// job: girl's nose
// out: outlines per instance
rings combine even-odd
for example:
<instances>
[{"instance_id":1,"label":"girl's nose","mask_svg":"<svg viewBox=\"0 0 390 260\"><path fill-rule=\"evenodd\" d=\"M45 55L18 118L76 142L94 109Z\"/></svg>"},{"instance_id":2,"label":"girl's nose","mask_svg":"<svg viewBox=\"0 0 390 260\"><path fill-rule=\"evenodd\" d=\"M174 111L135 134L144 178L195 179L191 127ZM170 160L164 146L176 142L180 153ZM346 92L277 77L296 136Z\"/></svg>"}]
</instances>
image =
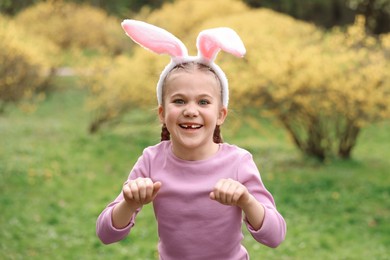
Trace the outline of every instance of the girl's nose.
<instances>
[{"instance_id":1,"label":"girl's nose","mask_svg":"<svg viewBox=\"0 0 390 260\"><path fill-rule=\"evenodd\" d=\"M199 115L198 110L197 110L195 105L188 103L183 112L183 115L187 117L195 117Z\"/></svg>"}]
</instances>

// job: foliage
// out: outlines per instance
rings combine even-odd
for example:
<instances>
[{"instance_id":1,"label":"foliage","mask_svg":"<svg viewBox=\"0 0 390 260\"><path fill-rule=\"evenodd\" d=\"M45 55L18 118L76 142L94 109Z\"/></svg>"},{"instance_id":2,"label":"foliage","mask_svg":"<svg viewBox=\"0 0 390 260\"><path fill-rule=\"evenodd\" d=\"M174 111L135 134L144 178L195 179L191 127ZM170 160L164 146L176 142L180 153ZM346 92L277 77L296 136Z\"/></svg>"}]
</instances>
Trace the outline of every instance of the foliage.
<instances>
[{"instance_id":1,"label":"foliage","mask_svg":"<svg viewBox=\"0 0 390 260\"><path fill-rule=\"evenodd\" d=\"M130 0L132 1L126 0L107 1L85 0L71 0L69 1L80 3L86 3L103 9L110 13L114 14L121 17L125 17L131 14L135 14L143 8L155 9L160 8L163 4L168 2L172 2L174 0Z\"/></svg>"},{"instance_id":2,"label":"foliage","mask_svg":"<svg viewBox=\"0 0 390 260\"><path fill-rule=\"evenodd\" d=\"M281 0L277 1L271 0L242 0L252 7L263 7L272 9L292 16L295 18L306 21L313 22L318 25L327 28L335 26L349 25L353 23L355 15L363 15L367 21L366 27L371 33L378 34L386 33L390 31L390 0L334 0L330 1L326 0Z\"/></svg>"},{"instance_id":3,"label":"foliage","mask_svg":"<svg viewBox=\"0 0 390 260\"><path fill-rule=\"evenodd\" d=\"M90 136L86 131L89 114L81 108L86 94L80 89L72 89L76 82L70 78L56 78L55 84L60 84L60 91L55 92L42 102L35 113L28 115L12 109L8 115L0 118L0 227L0 259L29 259L33 260L72 259L94 260L105 259L158 259L157 250L158 234L152 207L146 205L137 218L135 227L124 241L108 246L102 244L95 235L95 225L98 214L120 191L121 185L144 148L157 142L159 131L155 111L138 110L128 113L125 119L128 123ZM271 122L257 119L257 123L265 126L262 131L245 124L236 132L231 132L231 123L242 118L243 114L237 112L236 116L231 116L223 129L226 140L250 150L261 172L263 181L274 197L279 210L286 219L288 227L286 240L276 249L267 248L255 242L249 233L245 233L244 243L252 259L335 259L387 259L390 240L390 195L389 186L390 122L370 126L364 129L354 160L330 162L322 165L302 159L287 138L283 130Z\"/></svg>"},{"instance_id":4,"label":"foliage","mask_svg":"<svg viewBox=\"0 0 390 260\"><path fill-rule=\"evenodd\" d=\"M388 0L344 0L347 6L353 10L355 10L357 14L363 15L367 21L366 26L372 32L378 34L388 32L390 31L390 1Z\"/></svg>"},{"instance_id":5,"label":"foliage","mask_svg":"<svg viewBox=\"0 0 390 260\"><path fill-rule=\"evenodd\" d=\"M130 108L138 107L153 106L156 102L155 88L159 75L164 67L169 61L168 56L163 57L153 54L138 46L133 49L133 54L131 58L124 56L119 57L112 60L103 59L94 64L93 73L86 75L84 83L90 89L91 97L88 102L88 106L94 113L94 118L90 127L91 132L95 132L102 124L119 120L121 116L128 112ZM198 1L183 0L170 4L164 5L161 10L156 11L149 14L142 13L138 19L142 19L166 29L171 32L186 43L187 48L192 51L192 55L195 55L195 41L198 31L193 33L188 33L194 26L199 24L211 17L224 17L229 14L248 10L243 4L238 1L231 0L231 3L227 4L225 0L211 1L204 0ZM206 3L209 8L203 8ZM186 36L188 35L192 36L190 40ZM128 43L131 44L131 39L128 39ZM172 13L178 14L172 17Z\"/></svg>"},{"instance_id":6,"label":"foliage","mask_svg":"<svg viewBox=\"0 0 390 260\"><path fill-rule=\"evenodd\" d=\"M238 102L235 106L254 106L260 110L264 108L275 115L290 134L298 148L306 154L323 160L330 157L338 156L349 159L361 128L366 125L390 117L390 86L389 63L375 38L365 35L364 19L360 18L345 33L336 28L332 32L324 33L311 25L298 22L292 19L264 10L229 20L229 25L248 24L239 30L245 39L248 51L246 64L237 66L232 63L227 68L230 74L235 76L232 80L233 93L232 100ZM253 20L265 25L261 27L250 26ZM221 21L214 21L213 25Z\"/></svg>"},{"instance_id":7,"label":"foliage","mask_svg":"<svg viewBox=\"0 0 390 260\"><path fill-rule=\"evenodd\" d=\"M327 28L348 24L352 24L355 16L359 14L365 15L367 22L367 29L376 34L382 34L390 31L390 1L388 0L308 0L241 0L253 8L263 7L287 14L301 20L312 22L320 26ZM131 17L141 10L145 9L154 10L159 8L165 3L174 2L174 0L130 0L103 1L93 0L62 0L68 2L72 2L80 4L86 4L103 9L107 12L122 18L127 17ZM10 15L14 15L35 3L41 2L47 0L2 0L0 3L0 11Z\"/></svg>"},{"instance_id":8,"label":"foliage","mask_svg":"<svg viewBox=\"0 0 390 260\"><path fill-rule=\"evenodd\" d=\"M106 10L108 13L119 16L122 16L130 12L134 13L138 12L141 8L146 6L153 9L158 8L165 2L169 2L173 0L120 0L110 1L88 0L62 0L68 2L72 2L80 4L87 4L99 8ZM43 2L47 0L2 0L0 3L0 12L6 13L10 15L14 15L26 8L30 6L39 2ZM49 0L54 1L56 0Z\"/></svg>"},{"instance_id":9,"label":"foliage","mask_svg":"<svg viewBox=\"0 0 390 260\"><path fill-rule=\"evenodd\" d=\"M281 0L277 1L267 0L242 0L250 6L258 9L259 7L272 9L279 12L287 14L297 19L315 23L316 25L328 28L339 25L348 24L353 22L354 11L347 7L344 0L334 0L330 1L326 0Z\"/></svg>"},{"instance_id":10,"label":"foliage","mask_svg":"<svg viewBox=\"0 0 390 260\"><path fill-rule=\"evenodd\" d=\"M155 72L164 65L156 63L152 54L148 55L141 52L135 52L131 59L129 57L122 55L113 59L109 58L100 58L92 67L91 74L85 75L82 81L84 85L88 86L90 94L87 104L88 109L92 111L94 116L89 128L92 133L97 131L103 124L117 121L130 110L139 107L147 108L154 101L156 96L153 81L159 77Z\"/></svg>"},{"instance_id":11,"label":"foliage","mask_svg":"<svg viewBox=\"0 0 390 260\"><path fill-rule=\"evenodd\" d=\"M52 57L57 53L57 49L49 42L43 39L29 35L27 31L24 30L5 17L0 16L0 107L0 111L4 110L6 104L26 101L21 103L21 108L28 111L35 108L31 102L33 97L37 97L41 100L44 96L41 94L37 96L37 93L44 91L52 76L52 71L56 64Z\"/></svg>"},{"instance_id":12,"label":"foliage","mask_svg":"<svg viewBox=\"0 0 390 260\"><path fill-rule=\"evenodd\" d=\"M15 21L29 30L30 34L41 35L53 41L62 49L77 48L93 50L113 54L123 53L128 47L125 36L120 26L120 21L116 18L108 16L103 10L85 5L78 5L73 3L69 3L61 1L49 1L45 2L41 2L31 7L24 10L15 17Z\"/></svg>"},{"instance_id":13,"label":"foliage","mask_svg":"<svg viewBox=\"0 0 390 260\"><path fill-rule=\"evenodd\" d=\"M249 106L255 108L264 115L264 111L271 112L275 115L290 134L296 145L303 153L323 160L333 157L350 158L352 150L356 143L359 132L363 126L390 117L389 97L389 63L385 56L386 52L377 39L366 34L364 27L364 19L360 18L345 32L338 28L325 32L312 25L266 9L249 10L236 1L232 1L227 10L221 10L220 3L214 0L215 6L204 11L202 1L178 1L146 16L145 20L158 25L165 24L167 29L182 39L190 49L190 53L194 53L195 37L201 29L219 26L228 26L238 31L244 40L248 52L244 60L238 60L230 55L220 54L217 61L230 77L231 97L231 107L238 109ZM141 48L134 48L134 56L127 63L108 70L103 79L97 79L102 73L95 74L95 89L99 89L92 98L94 108L105 112L93 122L93 129L97 129L101 123L117 119L132 107L149 104L154 100L154 85L163 66L168 60L153 55ZM185 10L195 11L190 16ZM172 17L172 13L179 14Z\"/></svg>"},{"instance_id":14,"label":"foliage","mask_svg":"<svg viewBox=\"0 0 390 260\"><path fill-rule=\"evenodd\" d=\"M40 1L41 0L2 0L0 3L0 13L4 13L9 15L13 15L20 11L21 10L28 7L29 6Z\"/></svg>"},{"instance_id":15,"label":"foliage","mask_svg":"<svg viewBox=\"0 0 390 260\"><path fill-rule=\"evenodd\" d=\"M195 51L195 42L198 31L193 30L210 18L227 17L233 14L245 12L249 10L240 0L227 0L229 1L219 0L210 1L204 0L197 1L185 0L176 0L174 3L166 4L160 9L146 15L142 15L142 12L138 18L144 20L152 24L154 24L167 30L186 43L187 48ZM194 56L197 53L193 53Z\"/></svg>"}]
</instances>

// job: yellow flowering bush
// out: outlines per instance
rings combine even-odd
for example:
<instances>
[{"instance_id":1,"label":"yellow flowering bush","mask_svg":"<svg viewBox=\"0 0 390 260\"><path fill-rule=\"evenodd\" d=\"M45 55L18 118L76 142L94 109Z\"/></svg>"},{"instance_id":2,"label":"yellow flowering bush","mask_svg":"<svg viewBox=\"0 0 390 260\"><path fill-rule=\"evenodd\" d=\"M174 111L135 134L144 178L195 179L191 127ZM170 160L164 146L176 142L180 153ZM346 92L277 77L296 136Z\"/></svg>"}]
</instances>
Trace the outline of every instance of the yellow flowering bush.
<instances>
[{"instance_id":1,"label":"yellow flowering bush","mask_svg":"<svg viewBox=\"0 0 390 260\"><path fill-rule=\"evenodd\" d=\"M211 18L215 18L219 17L223 18L231 15L248 11L249 9L241 0L215 0L211 1L207 0L199 0L195 1L191 0L177 0L172 3L166 3L162 8L155 11L148 15L141 15L137 18L159 26L167 30L186 43L187 48L196 51L195 42L198 31L193 31L200 29L196 27L203 25L202 24Z\"/></svg>"},{"instance_id":2,"label":"yellow flowering bush","mask_svg":"<svg viewBox=\"0 0 390 260\"><path fill-rule=\"evenodd\" d=\"M388 60L389 58L390 60L390 33L386 33L388 34L384 34L380 36L380 40L383 48L385 50L385 54Z\"/></svg>"},{"instance_id":3,"label":"yellow flowering bush","mask_svg":"<svg viewBox=\"0 0 390 260\"><path fill-rule=\"evenodd\" d=\"M131 109L137 107L148 107L155 102L156 98L155 85L159 75L156 71L165 65L160 62L156 61L154 55L144 51L135 53L131 58L124 55L117 56L116 58L102 58L96 61L91 68L90 75L85 75L82 80L83 84L87 86L90 93L90 97L87 101L87 108L93 112L93 119L90 125L90 132L95 132L105 123L118 119Z\"/></svg>"},{"instance_id":4,"label":"yellow flowering bush","mask_svg":"<svg viewBox=\"0 0 390 260\"><path fill-rule=\"evenodd\" d=\"M48 85L48 83L52 76L52 71L56 64L52 58L57 53L57 49L51 43L37 37L32 37L24 30L5 17L0 16L0 107L0 111L4 110L6 103L19 102L23 100L31 100L38 92L42 92ZM33 109L33 105L26 102L23 108L27 110Z\"/></svg>"},{"instance_id":5,"label":"yellow flowering bush","mask_svg":"<svg viewBox=\"0 0 390 260\"><path fill-rule=\"evenodd\" d=\"M128 49L128 44L120 26L120 20L114 17L108 16L103 10L86 5L81 5L73 3L61 1L45 1L37 4L24 10L15 17L15 20L18 24L28 28L30 34L34 34L41 35L53 41L60 47L64 49L75 48L95 50L109 53L110 54L118 54Z\"/></svg>"},{"instance_id":6,"label":"yellow flowering bush","mask_svg":"<svg viewBox=\"0 0 390 260\"><path fill-rule=\"evenodd\" d=\"M360 131L364 125L390 117L390 85L389 62L378 40L365 34L364 19L358 17L355 24L344 32L337 28L329 32L324 32L311 25L296 21L291 18L265 10L260 10L248 14L227 19L228 25L238 28L245 41L248 51L245 64L229 61L223 64L231 77L232 103L237 107L249 106L255 107L261 112L272 112L279 120L291 136L295 144L306 154L323 160L329 157L339 156L343 158L349 158ZM222 21L208 21L208 25L214 25Z\"/></svg>"},{"instance_id":7,"label":"yellow flowering bush","mask_svg":"<svg viewBox=\"0 0 390 260\"><path fill-rule=\"evenodd\" d=\"M355 24L344 30L337 28L330 31L324 31L312 25L266 9L251 10L237 1L208 1L206 11L203 7L207 2L203 1L180 0L165 6L161 9L141 17L141 19L165 28L183 40L192 55L196 55L195 40L198 33L202 29L220 26L228 26L237 31L247 48L247 54L243 60L221 52L216 61L227 74L230 87L230 107L237 110L249 108L253 111L258 111L257 116L272 115L278 119L291 136L294 143L305 154L324 160L331 157L349 158L361 128L368 124L390 117L389 41L388 36L384 36L379 40L366 34L364 28L364 19L358 17ZM170 58L156 56L137 46L132 57L125 56L109 64L109 69L103 69L105 73L95 77L95 90L89 105L101 114L95 121L97 127L99 123L117 118L127 110L134 106L155 104L155 87L159 74Z\"/></svg>"},{"instance_id":8,"label":"yellow flowering bush","mask_svg":"<svg viewBox=\"0 0 390 260\"><path fill-rule=\"evenodd\" d=\"M97 131L102 124L118 119L130 109L136 107L146 107L157 106L156 95L155 88L160 74L163 69L169 62L169 56L159 56L143 49L138 45L132 49L133 53L131 57L125 55L112 59L109 58L96 61L92 69L92 72L84 77L84 83L90 91L91 95L87 102L87 107L93 111L94 116L90 126L91 132ZM166 4L161 9L146 15L142 13L137 17L132 18L146 21L166 29L174 34L185 43L187 47L190 51L190 55L196 55L196 49L195 42L198 31L193 33L188 32L194 25L199 24L210 17L219 17L236 12L242 12L248 10L246 6L239 1L233 0L228 1L224 0L207 1L205 0L194 1L188 0L179 0L172 4ZM126 41L129 46L133 44L131 39L126 37ZM209 7L204 8L205 4Z\"/></svg>"}]
</instances>

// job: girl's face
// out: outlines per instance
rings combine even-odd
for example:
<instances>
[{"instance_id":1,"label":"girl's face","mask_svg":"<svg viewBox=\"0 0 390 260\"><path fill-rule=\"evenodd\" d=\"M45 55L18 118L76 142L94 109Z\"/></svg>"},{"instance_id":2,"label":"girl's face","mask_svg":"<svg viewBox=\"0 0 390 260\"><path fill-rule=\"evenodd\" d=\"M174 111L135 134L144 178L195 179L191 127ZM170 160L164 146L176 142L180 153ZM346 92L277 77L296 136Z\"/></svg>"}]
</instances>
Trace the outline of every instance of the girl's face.
<instances>
[{"instance_id":1,"label":"girl's face","mask_svg":"<svg viewBox=\"0 0 390 260\"><path fill-rule=\"evenodd\" d=\"M164 87L163 105L159 107L159 116L162 123L165 124L170 133L174 154L180 158L190 160L197 160L204 159L215 153L218 149L218 145L213 142L213 135L216 125L221 125L225 120L227 113L227 109L222 106L221 97L221 88L219 82L213 73L209 71L201 71L197 69L189 71L182 70L176 71L169 76Z\"/></svg>"}]
</instances>

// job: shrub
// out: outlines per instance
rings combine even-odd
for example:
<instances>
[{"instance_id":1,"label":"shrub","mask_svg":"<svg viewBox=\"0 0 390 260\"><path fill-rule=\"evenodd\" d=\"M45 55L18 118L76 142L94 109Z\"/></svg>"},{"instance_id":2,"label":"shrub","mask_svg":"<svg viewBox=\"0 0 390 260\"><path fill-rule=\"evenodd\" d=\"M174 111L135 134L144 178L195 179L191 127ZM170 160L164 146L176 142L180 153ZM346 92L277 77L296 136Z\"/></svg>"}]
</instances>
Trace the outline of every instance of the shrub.
<instances>
[{"instance_id":1,"label":"shrub","mask_svg":"<svg viewBox=\"0 0 390 260\"><path fill-rule=\"evenodd\" d=\"M242 1L234 0L215 0L211 1L207 0L199 0L195 1L191 0L177 0L172 3L165 3L161 9L156 10L150 14L138 17L139 18L153 24L157 25L167 30L182 40L187 40L188 44L187 48L195 50L195 42L198 31L194 31L199 26L211 18L226 17L231 15L248 11L249 9Z\"/></svg>"},{"instance_id":2,"label":"shrub","mask_svg":"<svg viewBox=\"0 0 390 260\"><path fill-rule=\"evenodd\" d=\"M168 56L160 57L145 50L138 46L133 49L133 57L122 56L112 60L103 58L100 62L96 61L93 72L83 79L90 90L91 95L88 101L88 107L93 111L94 116L90 126L91 133L97 131L102 124L114 121L119 121L122 116L133 107L148 107L157 105L155 88L160 74L164 67L170 61ZM195 39L199 31L192 33L187 32L195 25L201 23L206 19L213 16L219 17L236 12L241 12L248 9L241 2L233 0L227 4L226 0L209 1L203 0L196 1L184 0L174 2L174 4L165 4L162 9L148 14L142 14L134 19L142 19L166 29L174 34L184 42L189 50L192 48L191 55L196 55L195 48ZM127 38L127 44L132 44L132 40ZM192 40L188 40L188 34ZM203 7L207 4L208 8ZM171 13L175 13L174 17Z\"/></svg>"},{"instance_id":3,"label":"shrub","mask_svg":"<svg viewBox=\"0 0 390 260\"><path fill-rule=\"evenodd\" d=\"M52 70L55 65L53 61L47 57L51 56L55 56L56 48L48 42L38 37L32 37L21 28L15 25L12 21L0 16L0 106L0 111L4 110L6 104L12 102L16 103L26 99L31 100L37 93L45 90L52 75ZM25 108L31 108L31 106L25 106Z\"/></svg>"},{"instance_id":4,"label":"shrub","mask_svg":"<svg viewBox=\"0 0 390 260\"><path fill-rule=\"evenodd\" d=\"M24 10L15 17L15 21L19 24L24 26L28 29L30 33L41 35L53 41L60 47L64 49L74 48L87 49L114 54L120 53L127 49L129 45L123 32L120 26L120 21L113 17L108 16L103 10L86 5L78 5L74 3L59 1L46 1L37 4Z\"/></svg>"},{"instance_id":5,"label":"shrub","mask_svg":"<svg viewBox=\"0 0 390 260\"><path fill-rule=\"evenodd\" d=\"M364 28L364 19L358 18L355 24L344 31L338 28L326 32L312 25L266 9L250 10L238 7L236 12L232 10L225 17L217 11L225 6L230 6L230 2L206 10L195 8L196 4L203 5L203 1L187 1L183 0L165 6L159 11L151 13L145 20L166 28L184 41L189 49L195 45L195 38L200 29L222 26L227 26L236 30L242 38L247 48L247 54L243 61L222 52L217 58L217 62L225 71L229 79L231 98L230 108L237 109L253 108L258 112L256 116L272 115L279 119L282 126L287 130L296 146L305 154L324 160L333 157L350 158L352 150L356 143L360 130L364 126L390 117L389 60L388 38L384 35L381 41L366 34ZM96 81L99 90L93 98L95 106L108 115L102 121L115 119L133 106L150 103L150 98L155 98L154 90L158 75L168 60L153 55L140 48L134 48L134 55L130 60L107 73L100 83ZM203 13L189 13L185 10L202 10ZM232 0L232 4L238 3Z\"/></svg>"},{"instance_id":6,"label":"shrub","mask_svg":"<svg viewBox=\"0 0 390 260\"><path fill-rule=\"evenodd\" d=\"M266 10L260 10L253 13L226 19L228 24L239 29L247 46L248 52L245 64L228 61L225 66L231 76L232 102L236 107L254 106L261 112L270 112L277 117L283 126L288 131L297 147L306 154L323 160L332 157L350 158L352 150L356 143L359 132L364 126L390 117L390 85L389 63L384 51L376 39L365 34L364 21L360 18L344 32L336 28L329 32L324 32L312 26ZM259 28L256 24L263 24Z\"/></svg>"},{"instance_id":7,"label":"shrub","mask_svg":"<svg viewBox=\"0 0 390 260\"><path fill-rule=\"evenodd\" d=\"M87 101L87 108L93 112L93 119L90 125L90 132L96 132L103 124L115 121L119 121L123 115L131 109L137 107L149 107L156 102L156 96L155 87L159 74L155 72L165 65L157 61L154 55L145 53L145 49L134 53L132 57L121 55L115 58L102 58L96 61L94 65L91 69L91 73L82 78L83 84L87 86L90 92L90 96Z\"/></svg>"}]
</instances>

